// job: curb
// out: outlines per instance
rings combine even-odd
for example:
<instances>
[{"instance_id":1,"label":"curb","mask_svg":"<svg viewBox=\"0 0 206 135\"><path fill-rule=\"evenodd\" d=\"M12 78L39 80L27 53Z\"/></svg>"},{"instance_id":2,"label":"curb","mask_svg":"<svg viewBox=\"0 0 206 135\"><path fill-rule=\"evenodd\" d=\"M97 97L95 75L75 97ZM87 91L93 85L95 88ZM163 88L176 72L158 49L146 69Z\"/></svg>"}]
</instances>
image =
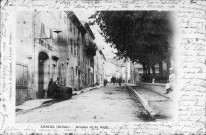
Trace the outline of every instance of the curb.
<instances>
[{"instance_id":1,"label":"curb","mask_svg":"<svg viewBox=\"0 0 206 135\"><path fill-rule=\"evenodd\" d=\"M162 96L168 99L171 100L171 98L169 96L165 95L166 94L161 93L154 90L150 90L150 89L144 87L144 85L149 85L150 83L138 83L140 86L138 86L154 93L156 94ZM163 85L163 84L154 83L153 85L157 85L160 86ZM165 84L164 84L165 85ZM163 87L163 86L162 87Z\"/></svg>"},{"instance_id":2,"label":"curb","mask_svg":"<svg viewBox=\"0 0 206 135\"><path fill-rule=\"evenodd\" d=\"M148 114L152 117L153 116L157 114L149 107L149 102L142 96L130 86L126 84L126 85L128 88L140 102L143 107Z\"/></svg>"}]
</instances>

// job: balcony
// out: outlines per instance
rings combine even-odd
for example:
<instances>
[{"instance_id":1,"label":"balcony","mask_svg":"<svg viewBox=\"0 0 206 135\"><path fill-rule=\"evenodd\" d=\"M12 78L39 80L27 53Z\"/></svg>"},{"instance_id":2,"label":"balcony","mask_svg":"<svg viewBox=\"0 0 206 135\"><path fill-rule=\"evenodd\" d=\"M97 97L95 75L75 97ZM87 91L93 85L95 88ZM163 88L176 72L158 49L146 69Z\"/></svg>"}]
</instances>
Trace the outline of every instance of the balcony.
<instances>
[{"instance_id":1,"label":"balcony","mask_svg":"<svg viewBox=\"0 0 206 135\"><path fill-rule=\"evenodd\" d=\"M93 43L91 42L90 41L88 46L85 46L86 54L86 55L90 57L94 57L96 54L97 46Z\"/></svg>"}]
</instances>

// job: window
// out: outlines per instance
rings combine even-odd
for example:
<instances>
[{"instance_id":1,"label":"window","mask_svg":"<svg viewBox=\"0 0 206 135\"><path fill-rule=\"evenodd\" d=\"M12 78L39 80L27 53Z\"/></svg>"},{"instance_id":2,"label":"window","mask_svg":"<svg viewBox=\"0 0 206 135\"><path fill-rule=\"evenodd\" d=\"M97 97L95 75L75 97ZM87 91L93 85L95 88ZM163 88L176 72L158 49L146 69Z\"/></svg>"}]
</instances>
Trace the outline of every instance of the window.
<instances>
[{"instance_id":1,"label":"window","mask_svg":"<svg viewBox=\"0 0 206 135\"><path fill-rule=\"evenodd\" d=\"M71 54L73 54L73 41L74 40L70 39L71 50Z\"/></svg>"},{"instance_id":2,"label":"window","mask_svg":"<svg viewBox=\"0 0 206 135\"><path fill-rule=\"evenodd\" d=\"M63 83L64 85L65 80L64 82L64 76L63 78L64 72L64 64L62 64L61 73L61 80L60 80L62 85Z\"/></svg>"},{"instance_id":3,"label":"window","mask_svg":"<svg viewBox=\"0 0 206 135\"><path fill-rule=\"evenodd\" d=\"M72 23L70 19L70 32L72 32Z\"/></svg>"},{"instance_id":4,"label":"window","mask_svg":"<svg viewBox=\"0 0 206 135\"><path fill-rule=\"evenodd\" d=\"M75 36L75 25L73 25L73 30Z\"/></svg>"},{"instance_id":5,"label":"window","mask_svg":"<svg viewBox=\"0 0 206 135\"><path fill-rule=\"evenodd\" d=\"M74 86L74 70L72 66L71 71L71 86Z\"/></svg>"},{"instance_id":6,"label":"window","mask_svg":"<svg viewBox=\"0 0 206 135\"><path fill-rule=\"evenodd\" d=\"M41 25L41 34L45 35L45 26L42 22Z\"/></svg>"},{"instance_id":7,"label":"window","mask_svg":"<svg viewBox=\"0 0 206 135\"><path fill-rule=\"evenodd\" d=\"M52 35L53 32L51 28L50 30L50 36L52 40L53 38L53 33Z\"/></svg>"},{"instance_id":8,"label":"window","mask_svg":"<svg viewBox=\"0 0 206 135\"><path fill-rule=\"evenodd\" d=\"M76 42L74 42L74 55L76 58Z\"/></svg>"},{"instance_id":9,"label":"window","mask_svg":"<svg viewBox=\"0 0 206 135\"><path fill-rule=\"evenodd\" d=\"M76 67L76 76L78 76L78 67Z\"/></svg>"},{"instance_id":10,"label":"window","mask_svg":"<svg viewBox=\"0 0 206 135\"><path fill-rule=\"evenodd\" d=\"M57 76L55 74L56 70L56 65L53 64L52 69L52 76L55 77Z\"/></svg>"},{"instance_id":11,"label":"window","mask_svg":"<svg viewBox=\"0 0 206 135\"><path fill-rule=\"evenodd\" d=\"M80 59L80 48L78 40L77 43L77 55Z\"/></svg>"}]
</instances>

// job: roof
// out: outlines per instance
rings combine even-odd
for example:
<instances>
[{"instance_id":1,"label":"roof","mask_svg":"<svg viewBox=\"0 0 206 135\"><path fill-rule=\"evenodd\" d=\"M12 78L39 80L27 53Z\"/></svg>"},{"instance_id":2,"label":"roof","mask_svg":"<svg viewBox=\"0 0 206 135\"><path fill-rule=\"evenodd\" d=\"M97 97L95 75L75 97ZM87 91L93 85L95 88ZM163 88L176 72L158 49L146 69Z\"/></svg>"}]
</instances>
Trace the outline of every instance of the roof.
<instances>
[{"instance_id":1,"label":"roof","mask_svg":"<svg viewBox=\"0 0 206 135\"><path fill-rule=\"evenodd\" d=\"M84 27L89 35L94 39L95 39L95 37L91 29L90 28L89 24L85 22L82 22L84 26Z\"/></svg>"},{"instance_id":2,"label":"roof","mask_svg":"<svg viewBox=\"0 0 206 135\"><path fill-rule=\"evenodd\" d=\"M88 32L86 30L77 17L74 13L75 12L69 11L65 11L65 12L71 20L73 23L81 33L83 35L84 35Z\"/></svg>"}]
</instances>

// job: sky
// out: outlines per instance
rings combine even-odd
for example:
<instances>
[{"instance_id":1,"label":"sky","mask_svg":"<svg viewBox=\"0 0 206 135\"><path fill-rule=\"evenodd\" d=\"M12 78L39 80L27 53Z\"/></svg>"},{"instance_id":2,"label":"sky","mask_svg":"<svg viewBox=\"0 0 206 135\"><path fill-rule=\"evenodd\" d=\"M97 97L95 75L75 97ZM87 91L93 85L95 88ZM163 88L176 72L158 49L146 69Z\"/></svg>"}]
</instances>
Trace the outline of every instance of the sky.
<instances>
[{"instance_id":1,"label":"sky","mask_svg":"<svg viewBox=\"0 0 206 135\"><path fill-rule=\"evenodd\" d=\"M95 38L94 42L97 44L98 48L100 48L103 52L106 58L106 59L111 58L112 58L116 55L112 52L116 52L116 50L110 47L110 44L107 44L104 39L99 32L101 31L98 25L94 25L89 27L91 28L91 29L94 34ZM80 21L89 22L89 17L96 12L93 10L80 10L78 11L74 11L74 12Z\"/></svg>"}]
</instances>

